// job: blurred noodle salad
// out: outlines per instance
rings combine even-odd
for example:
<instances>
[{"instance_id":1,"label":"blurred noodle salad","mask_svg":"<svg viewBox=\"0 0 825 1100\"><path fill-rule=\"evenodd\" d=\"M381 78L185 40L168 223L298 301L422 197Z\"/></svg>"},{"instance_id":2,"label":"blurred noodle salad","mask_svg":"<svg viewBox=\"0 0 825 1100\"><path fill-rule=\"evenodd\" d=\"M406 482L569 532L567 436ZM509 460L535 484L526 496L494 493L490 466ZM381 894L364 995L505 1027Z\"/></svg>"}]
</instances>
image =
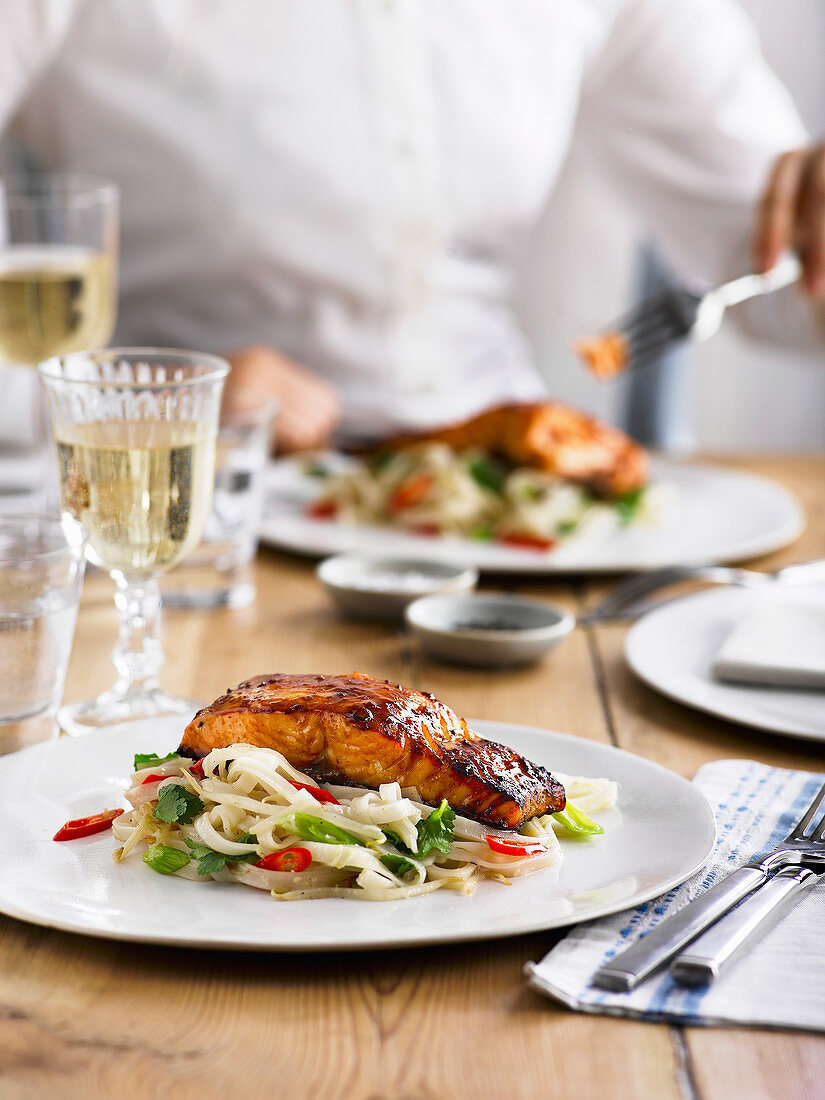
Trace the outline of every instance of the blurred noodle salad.
<instances>
[{"instance_id":1,"label":"blurred noodle salad","mask_svg":"<svg viewBox=\"0 0 825 1100\"><path fill-rule=\"evenodd\" d=\"M597 496L584 487L533 468L509 466L484 451L456 452L444 443L424 443L418 446L357 461L350 469L329 473L317 462L306 465L305 473L322 481L321 493L308 509L309 516L361 525L392 525L417 534L454 535L536 549L548 550L574 537L615 531L631 524L654 524L661 508L661 486L646 486L612 499Z\"/></svg>"}]
</instances>

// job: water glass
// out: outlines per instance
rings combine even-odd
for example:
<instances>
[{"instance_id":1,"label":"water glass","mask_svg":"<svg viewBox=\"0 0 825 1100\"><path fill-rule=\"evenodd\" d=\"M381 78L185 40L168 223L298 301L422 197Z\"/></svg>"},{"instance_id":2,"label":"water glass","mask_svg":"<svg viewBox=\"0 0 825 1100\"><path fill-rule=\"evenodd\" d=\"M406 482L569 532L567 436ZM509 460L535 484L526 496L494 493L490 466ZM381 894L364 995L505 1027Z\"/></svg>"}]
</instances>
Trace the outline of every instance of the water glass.
<instances>
[{"instance_id":1,"label":"water glass","mask_svg":"<svg viewBox=\"0 0 825 1100\"><path fill-rule=\"evenodd\" d=\"M0 755L56 734L55 716L62 697L84 571L86 531L55 516L20 514L0 516Z\"/></svg>"},{"instance_id":2,"label":"water glass","mask_svg":"<svg viewBox=\"0 0 825 1100\"><path fill-rule=\"evenodd\" d=\"M257 549L264 496L265 469L274 439L274 427L278 410L278 402L271 402L221 417L217 443L215 482L212 506L202 541L186 558L163 578L161 586L163 605L187 609L240 608L252 603L256 595L251 565Z\"/></svg>"}]
</instances>

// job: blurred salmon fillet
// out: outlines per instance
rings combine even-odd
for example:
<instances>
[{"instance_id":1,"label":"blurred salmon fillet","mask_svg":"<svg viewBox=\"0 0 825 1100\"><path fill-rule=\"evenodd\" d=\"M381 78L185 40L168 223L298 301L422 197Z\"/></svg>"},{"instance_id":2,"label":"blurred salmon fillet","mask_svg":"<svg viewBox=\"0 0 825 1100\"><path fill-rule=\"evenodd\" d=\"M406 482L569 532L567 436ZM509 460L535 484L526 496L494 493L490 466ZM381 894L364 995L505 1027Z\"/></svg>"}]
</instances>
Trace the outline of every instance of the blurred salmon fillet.
<instances>
[{"instance_id":1,"label":"blurred salmon fillet","mask_svg":"<svg viewBox=\"0 0 825 1100\"><path fill-rule=\"evenodd\" d=\"M438 806L444 797L455 811L497 828L516 829L531 817L563 809L567 801L563 787L547 770L522 757L513 749L479 737L450 708L428 695L354 672L350 675L284 674L260 675L237 686L197 713L184 732L179 752L189 758L201 758L214 748L243 743L278 750L293 765L319 781L376 788L383 783L397 782L403 787L415 787L424 802Z\"/></svg>"},{"instance_id":2,"label":"blurred salmon fillet","mask_svg":"<svg viewBox=\"0 0 825 1100\"><path fill-rule=\"evenodd\" d=\"M499 456L515 465L533 467L555 476L578 483L606 496L618 496L644 485L648 479L648 458L645 449L618 429L583 412L556 401L505 404L489 409L462 423L415 435L387 441L377 447L379 451L397 450L427 442L441 442L458 451L477 448Z\"/></svg>"}]
</instances>

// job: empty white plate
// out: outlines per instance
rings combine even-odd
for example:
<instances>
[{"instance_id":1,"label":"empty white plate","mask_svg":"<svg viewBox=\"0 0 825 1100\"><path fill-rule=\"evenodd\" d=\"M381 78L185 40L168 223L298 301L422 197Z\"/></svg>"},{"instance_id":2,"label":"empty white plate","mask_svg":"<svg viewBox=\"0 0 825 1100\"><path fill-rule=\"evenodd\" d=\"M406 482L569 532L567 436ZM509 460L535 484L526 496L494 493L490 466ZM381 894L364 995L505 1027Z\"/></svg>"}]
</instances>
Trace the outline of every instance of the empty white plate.
<instances>
[{"instance_id":1,"label":"empty white plate","mask_svg":"<svg viewBox=\"0 0 825 1100\"><path fill-rule=\"evenodd\" d=\"M473 722L478 733L510 744L546 767L570 774L611 777L619 782L619 809L600 816L606 834L591 841L565 841L562 869L541 871L506 886L493 881L482 882L473 898L442 890L423 897L386 903L332 899L277 902L262 890L162 876L145 867L138 854L115 865L111 833L60 844L50 839L64 821L124 804L123 794L135 751L166 753L178 746L181 721L162 718L35 746L0 759L0 911L32 923L106 938L194 947L281 951L348 950L476 940L562 926L623 909L660 894L693 874L708 859L716 835L711 808L702 793L685 779L642 758L605 745L560 734L502 723Z\"/></svg>"},{"instance_id":2,"label":"empty white plate","mask_svg":"<svg viewBox=\"0 0 825 1100\"><path fill-rule=\"evenodd\" d=\"M802 511L793 495L776 483L738 470L656 459L652 465L652 478L673 488L657 525L632 526L605 534L585 534L551 551L526 550L497 543L454 537L427 537L385 527L357 526L307 517L305 508L322 491L323 481L305 474L305 461L286 457L270 465L267 478L268 494L260 535L263 543L314 558L355 550L376 555L441 560L474 566L482 570L518 574L600 573L650 569L677 564L735 561L771 551L792 542L805 526ZM335 470L347 464L342 455L319 456Z\"/></svg>"},{"instance_id":3,"label":"empty white plate","mask_svg":"<svg viewBox=\"0 0 825 1100\"><path fill-rule=\"evenodd\" d=\"M629 666L640 679L659 692L690 707L745 725L770 732L825 741L825 691L735 684L715 680L711 674L712 663L721 645L735 624L755 600L767 598L763 592L725 586L676 599L649 613L632 627L625 640L625 653ZM769 598L802 599L825 609L825 584L773 592Z\"/></svg>"}]
</instances>

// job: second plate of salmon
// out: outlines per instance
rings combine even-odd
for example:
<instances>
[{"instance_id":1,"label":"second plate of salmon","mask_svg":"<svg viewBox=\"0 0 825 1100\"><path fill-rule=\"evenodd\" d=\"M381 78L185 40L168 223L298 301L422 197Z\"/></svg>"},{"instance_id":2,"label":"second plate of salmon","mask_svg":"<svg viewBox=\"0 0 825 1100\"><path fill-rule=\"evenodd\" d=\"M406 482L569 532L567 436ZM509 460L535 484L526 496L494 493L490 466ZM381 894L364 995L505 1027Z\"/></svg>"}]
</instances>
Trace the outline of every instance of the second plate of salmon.
<instances>
[{"instance_id":1,"label":"second plate of salmon","mask_svg":"<svg viewBox=\"0 0 825 1100\"><path fill-rule=\"evenodd\" d=\"M662 459L652 460L648 515L632 523L612 522L606 508L554 548L489 538L490 530L480 523L471 536L435 534L425 527L420 531L379 524L357 524L318 514L317 502L323 499L330 475L348 468L353 460L331 452L312 459L284 458L269 466L261 539L266 545L306 556L319 557L354 550L377 555L456 562L492 572L516 574L592 574L651 569L672 565L744 560L791 543L803 530L804 516L796 499L777 483L734 469Z\"/></svg>"}]
</instances>

